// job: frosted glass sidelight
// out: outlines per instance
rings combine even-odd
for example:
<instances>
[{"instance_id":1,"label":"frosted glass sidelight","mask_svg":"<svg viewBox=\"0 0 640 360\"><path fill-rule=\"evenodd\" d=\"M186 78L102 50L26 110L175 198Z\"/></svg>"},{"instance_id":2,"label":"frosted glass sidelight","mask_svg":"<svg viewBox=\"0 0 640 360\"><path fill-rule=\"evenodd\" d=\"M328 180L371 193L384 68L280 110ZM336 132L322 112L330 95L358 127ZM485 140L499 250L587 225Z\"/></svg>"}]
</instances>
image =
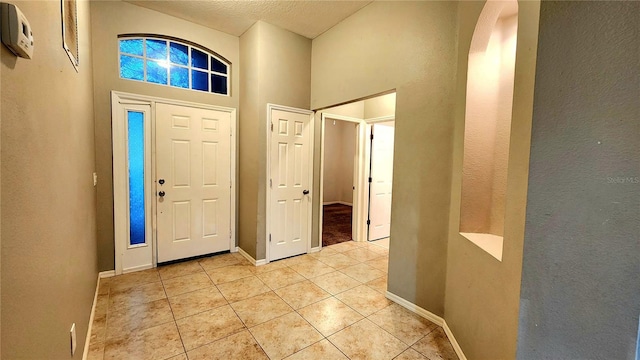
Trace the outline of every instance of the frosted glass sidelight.
<instances>
[{"instance_id":1,"label":"frosted glass sidelight","mask_svg":"<svg viewBox=\"0 0 640 360\"><path fill-rule=\"evenodd\" d=\"M144 168L144 116L143 112L127 111L128 133L128 156L129 188L129 222L130 226L129 233L130 236L129 241L129 245L137 245L146 243L145 232L145 207Z\"/></svg>"}]
</instances>

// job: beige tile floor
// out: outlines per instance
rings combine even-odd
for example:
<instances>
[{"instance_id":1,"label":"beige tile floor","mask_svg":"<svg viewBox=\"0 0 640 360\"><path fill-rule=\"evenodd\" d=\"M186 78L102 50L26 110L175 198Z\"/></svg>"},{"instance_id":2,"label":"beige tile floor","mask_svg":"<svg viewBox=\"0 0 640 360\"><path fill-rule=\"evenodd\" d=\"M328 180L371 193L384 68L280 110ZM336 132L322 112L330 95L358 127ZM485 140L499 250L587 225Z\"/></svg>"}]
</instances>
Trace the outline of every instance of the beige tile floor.
<instances>
[{"instance_id":1,"label":"beige tile floor","mask_svg":"<svg viewBox=\"0 0 640 360\"><path fill-rule=\"evenodd\" d=\"M388 262L388 249L373 243L348 242L324 248L321 252L287 259L256 267L237 253L225 254L101 280L90 341L89 359L149 359L153 360L240 359L458 359L442 328L409 311L385 298Z\"/></svg>"}]
</instances>

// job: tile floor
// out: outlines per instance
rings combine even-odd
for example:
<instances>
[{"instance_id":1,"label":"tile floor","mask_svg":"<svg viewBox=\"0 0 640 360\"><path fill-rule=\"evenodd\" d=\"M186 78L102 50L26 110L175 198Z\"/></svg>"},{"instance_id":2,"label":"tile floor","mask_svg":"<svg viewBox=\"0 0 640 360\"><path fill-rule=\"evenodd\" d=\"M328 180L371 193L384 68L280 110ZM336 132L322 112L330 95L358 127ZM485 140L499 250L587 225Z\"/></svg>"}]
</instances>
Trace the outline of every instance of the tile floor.
<instances>
[{"instance_id":1,"label":"tile floor","mask_svg":"<svg viewBox=\"0 0 640 360\"><path fill-rule=\"evenodd\" d=\"M238 253L225 254L101 280L89 348L89 359L149 359L153 360L240 359L458 359L442 328L390 301L385 298L387 277L388 249L373 243L347 242L323 248L322 252L276 261L264 266L254 267Z\"/></svg>"}]
</instances>

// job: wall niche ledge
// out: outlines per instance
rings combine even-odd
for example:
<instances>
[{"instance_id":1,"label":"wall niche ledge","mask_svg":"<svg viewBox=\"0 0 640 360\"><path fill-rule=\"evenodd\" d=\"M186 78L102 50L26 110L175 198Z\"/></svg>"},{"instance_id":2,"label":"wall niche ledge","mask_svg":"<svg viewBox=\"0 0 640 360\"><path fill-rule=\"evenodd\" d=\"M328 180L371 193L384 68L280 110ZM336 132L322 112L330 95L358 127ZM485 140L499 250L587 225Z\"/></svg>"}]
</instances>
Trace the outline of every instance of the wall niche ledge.
<instances>
[{"instance_id":1,"label":"wall niche ledge","mask_svg":"<svg viewBox=\"0 0 640 360\"><path fill-rule=\"evenodd\" d=\"M460 232L461 235L492 256L501 262L502 261L503 247L503 237L497 235L485 233L472 233Z\"/></svg>"}]
</instances>

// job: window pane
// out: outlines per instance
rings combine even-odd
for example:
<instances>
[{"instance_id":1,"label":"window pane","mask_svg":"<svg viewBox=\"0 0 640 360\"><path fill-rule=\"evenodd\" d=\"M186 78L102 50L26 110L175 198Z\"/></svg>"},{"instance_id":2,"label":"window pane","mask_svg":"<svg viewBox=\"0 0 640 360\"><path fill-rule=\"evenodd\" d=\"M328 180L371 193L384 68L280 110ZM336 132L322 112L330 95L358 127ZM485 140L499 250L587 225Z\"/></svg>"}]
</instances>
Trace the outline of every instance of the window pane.
<instances>
[{"instance_id":1,"label":"window pane","mask_svg":"<svg viewBox=\"0 0 640 360\"><path fill-rule=\"evenodd\" d=\"M213 57L211 57L211 71L219 72L222 73L227 74L227 65L217 59Z\"/></svg>"},{"instance_id":2,"label":"window pane","mask_svg":"<svg viewBox=\"0 0 640 360\"><path fill-rule=\"evenodd\" d=\"M170 85L176 87L189 88L189 72L187 68L180 67L176 66L171 66L171 72Z\"/></svg>"},{"instance_id":3,"label":"window pane","mask_svg":"<svg viewBox=\"0 0 640 360\"><path fill-rule=\"evenodd\" d=\"M191 54L192 66L198 68L204 69L208 69L208 55L205 53L194 48L191 49Z\"/></svg>"},{"instance_id":4,"label":"window pane","mask_svg":"<svg viewBox=\"0 0 640 360\"><path fill-rule=\"evenodd\" d=\"M199 71L193 70L192 71L192 89L205 91L209 91L208 83L209 77L207 73Z\"/></svg>"},{"instance_id":5,"label":"window pane","mask_svg":"<svg viewBox=\"0 0 640 360\"><path fill-rule=\"evenodd\" d=\"M212 89L211 91L215 93L224 94L228 94L227 89L227 77L213 74L211 76Z\"/></svg>"},{"instance_id":6,"label":"window pane","mask_svg":"<svg viewBox=\"0 0 640 360\"><path fill-rule=\"evenodd\" d=\"M167 85L167 79L168 75L167 74L168 70L165 64L160 63L155 61L147 61L147 82Z\"/></svg>"},{"instance_id":7,"label":"window pane","mask_svg":"<svg viewBox=\"0 0 640 360\"><path fill-rule=\"evenodd\" d=\"M125 40L120 40L120 52L134 55L143 56L143 39L127 39Z\"/></svg>"},{"instance_id":8,"label":"window pane","mask_svg":"<svg viewBox=\"0 0 640 360\"><path fill-rule=\"evenodd\" d=\"M152 59L167 60L167 45L166 41L162 40L158 40L146 39L146 58Z\"/></svg>"},{"instance_id":9,"label":"window pane","mask_svg":"<svg viewBox=\"0 0 640 360\"><path fill-rule=\"evenodd\" d=\"M144 114L140 112L128 111L128 153L129 175L129 201L130 245L145 244L145 212L144 189Z\"/></svg>"},{"instance_id":10,"label":"window pane","mask_svg":"<svg viewBox=\"0 0 640 360\"><path fill-rule=\"evenodd\" d=\"M188 46L172 42L170 44L170 61L173 63L183 65L188 65L189 60L188 51Z\"/></svg>"},{"instance_id":11,"label":"window pane","mask_svg":"<svg viewBox=\"0 0 640 360\"><path fill-rule=\"evenodd\" d=\"M140 80L144 80L144 64L143 59L133 57L124 55L120 55L120 77L127 79Z\"/></svg>"}]
</instances>

